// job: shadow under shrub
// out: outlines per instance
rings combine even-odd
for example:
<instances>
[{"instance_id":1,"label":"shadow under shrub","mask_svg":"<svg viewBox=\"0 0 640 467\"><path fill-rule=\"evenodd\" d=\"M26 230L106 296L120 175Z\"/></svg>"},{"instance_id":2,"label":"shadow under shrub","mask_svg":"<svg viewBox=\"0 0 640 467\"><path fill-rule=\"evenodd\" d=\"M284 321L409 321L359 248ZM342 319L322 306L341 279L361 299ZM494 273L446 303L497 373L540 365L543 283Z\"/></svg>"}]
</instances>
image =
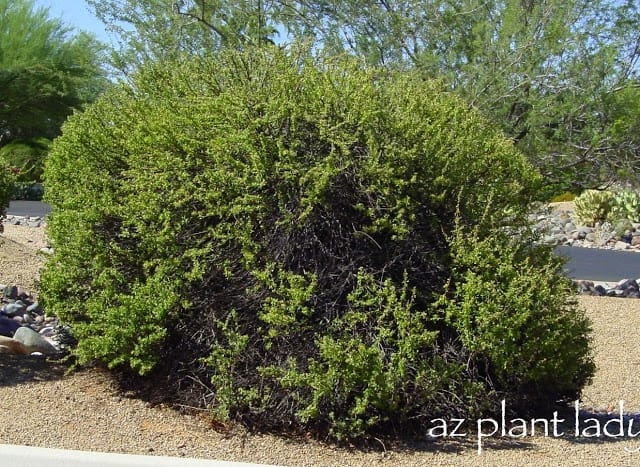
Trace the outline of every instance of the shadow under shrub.
<instances>
[{"instance_id":1,"label":"shadow under shrub","mask_svg":"<svg viewBox=\"0 0 640 467\"><path fill-rule=\"evenodd\" d=\"M458 99L412 74L385 74L346 59L320 60L293 53L249 51L144 68L131 85L116 88L67 122L46 163L47 200L54 208L47 227L55 250L42 275L42 295L48 308L73 327L80 361L101 360L113 368L129 368L167 383L182 402L209 406L220 419L235 419L260 428L315 429L338 438L354 438L385 429L422 429L433 417L473 417L493 413L502 398L520 401L574 397L591 374L586 321L569 300L569 288L548 255L525 248L527 206L538 187L539 177L506 139ZM485 286L506 291L498 310L491 309L491 295L482 295L479 323L503 322L514 330L503 335L473 321L473 293ZM522 259L496 272L492 268L514 259L509 250L484 247L506 229L523 234L517 251ZM510 301L510 295L528 273L539 280L524 300ZM454 232L472 232L475 240L462 248ZM538 291L544 306L536 309Z\"/></svg>"}]
</instances>

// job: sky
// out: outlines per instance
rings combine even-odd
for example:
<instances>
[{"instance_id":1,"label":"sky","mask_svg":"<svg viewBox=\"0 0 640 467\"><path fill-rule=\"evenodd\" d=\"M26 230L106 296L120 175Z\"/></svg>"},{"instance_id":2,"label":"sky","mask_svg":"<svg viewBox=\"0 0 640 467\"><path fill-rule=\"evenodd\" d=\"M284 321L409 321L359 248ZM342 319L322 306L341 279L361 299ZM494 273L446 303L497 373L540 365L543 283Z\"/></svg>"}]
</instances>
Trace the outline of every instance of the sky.
<instances>
[{"instance_id":1,"label":"sky","mask_svg":"<svg viewBox=\"0 0 640 467\"><path fill-rule=\"evenodd\" d=\"M100 41L108 43L112 42L109 35L106 31L102 22L95 17L84 0L34 0L37 7L49 7L49 12L51 17L61 18L65 24L78 30L82 30L94 33Z\"/></svg>"}]
</instances>

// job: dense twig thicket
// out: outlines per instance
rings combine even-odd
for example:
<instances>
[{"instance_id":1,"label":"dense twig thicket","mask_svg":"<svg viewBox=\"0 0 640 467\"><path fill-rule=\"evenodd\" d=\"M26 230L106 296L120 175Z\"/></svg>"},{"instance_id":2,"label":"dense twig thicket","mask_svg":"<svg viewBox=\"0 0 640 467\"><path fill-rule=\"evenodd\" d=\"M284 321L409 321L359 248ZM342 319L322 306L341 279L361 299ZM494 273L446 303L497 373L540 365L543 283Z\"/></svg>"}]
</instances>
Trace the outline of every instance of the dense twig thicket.
<instances>
[{"instance_id":1,"label":"dense twig thicket","mask_svg":"<svg viewBox=\"0 0 640 467\"><path fill-rule=\"evenodd\" d=\"M74 327L81 362L94 359L170 380L179 399L211 407L217 416L269 428L314 428L337 437L357 437L385 428L421 428L434 416L470 416L493 412L503 397L519 406L574 397L592 374L588 337L589 323L568 299L570 290L548 248L531 248L525 222L527 205L537 187L539 177L507 140L459 100L412 74L385 74L346 59L319 60L292 53L248 51L145 69L130 86L113 91L67 123L46 166L47 197L54 209L49 229L55 252L41 278L46 305Z\"/></svg>"}]
</instances>

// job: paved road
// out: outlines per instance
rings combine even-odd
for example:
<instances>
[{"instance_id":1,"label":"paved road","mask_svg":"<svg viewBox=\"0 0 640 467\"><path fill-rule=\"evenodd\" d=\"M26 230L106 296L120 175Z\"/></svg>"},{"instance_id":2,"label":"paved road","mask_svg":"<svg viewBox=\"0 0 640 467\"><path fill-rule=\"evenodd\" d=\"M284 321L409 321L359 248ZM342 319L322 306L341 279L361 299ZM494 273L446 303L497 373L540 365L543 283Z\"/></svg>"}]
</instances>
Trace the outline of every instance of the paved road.
<instances>
[{"instance_id":1,"label":"paved road","mask_svg":"<svg viewBox=\"0 0 640 467\"><path fill-rule=\"evenodd\" d=\"M624 278L629 279L636 279L640 278L640 253L636 252L619 251L574 247L562 246L555 249L558 253L569 257L569 262L565 265L565 269L569 277L577 279L585 279L608 282L617 281Z\"/></svg>"},{"instance_id":2,"label":"paved road","mask_svg":"<svg viewBox=\"0 0 640 467\"><path fill-rule=\"evenodd\" d=\"M11 201L7 213L10 215L24 216L35 217L42 217L47 214L52 210L49 205L41 202L35 201Z\"/></svg>"}]
</instances>

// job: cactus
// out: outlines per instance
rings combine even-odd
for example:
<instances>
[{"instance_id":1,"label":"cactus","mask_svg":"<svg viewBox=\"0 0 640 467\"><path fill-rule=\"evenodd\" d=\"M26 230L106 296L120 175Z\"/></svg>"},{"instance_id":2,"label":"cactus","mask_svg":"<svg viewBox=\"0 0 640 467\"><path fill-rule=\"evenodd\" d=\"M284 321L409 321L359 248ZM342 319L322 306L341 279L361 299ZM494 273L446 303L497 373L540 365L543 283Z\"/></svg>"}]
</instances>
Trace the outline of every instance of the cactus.
<instances>
[{"instance_id":1,"label":"cactus","mask_svg":"<svg viewBox=\"0 0 640 467\"><path fill-rule=\"evenodd\" d=\"M578 220L587 226L593 226L597 223L605 221L609 216L613 206L614 196L610 191L587 190L575 199L575 214Z\"/></svg>"},{"instance_id":2,"label":"cactus","mask_svg":"<svg viewBox=\"0 0 640 467\"><path fill-rule=\"evenodd\" d=\"M636 222L640 219L640 195L636 192L628 190L624 190L614 194L613 201L613 205L609 214L609 219L628 219L629 221Z\"/></svg>"},{"instance_id":3,"label":"cactus","mask_svg":"<svg viewBox=\"0 0 640 467\"><path fill-rule=\"evenodd\" d=\"M627 233L630 234L634 229L633 225L629 219L625 218L618 218L613 224L613 230L617 239L622 239Z\"/></svg>"}]
</instances>

